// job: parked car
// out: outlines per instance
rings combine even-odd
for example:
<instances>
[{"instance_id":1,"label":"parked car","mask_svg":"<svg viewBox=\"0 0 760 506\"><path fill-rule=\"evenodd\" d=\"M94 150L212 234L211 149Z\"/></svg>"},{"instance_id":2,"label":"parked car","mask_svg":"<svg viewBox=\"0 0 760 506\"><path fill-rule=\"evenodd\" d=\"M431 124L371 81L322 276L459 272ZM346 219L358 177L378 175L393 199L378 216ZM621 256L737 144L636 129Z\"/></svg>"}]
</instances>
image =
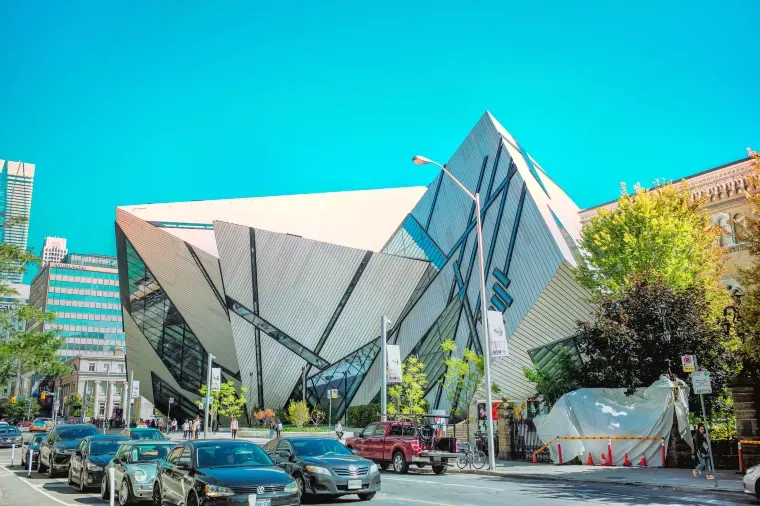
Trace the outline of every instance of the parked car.
<instances>
[{"instance_id":1,"label":"parked car","mask_svg":"<svg viewBox=\"0 0 760 506\"><path fill-rule=\"evenodd\" d=\"M440 437L437 430L431 425L423 425L413 422L398 422L379 422L370 424L359 435L346 439L346 446L357 454L378 464L381 469L385 469L391 464L397 473L406 473L410 465L415 465L420 468L430 464L435 474L444 474L448 468L448 460L458 458L456 438Z\"/></svg>"},{"instance_id":2,"label":"parked car","mask_svg":"<svg viewBox=\"0 0 760 506\"><path fill-rule=\"evenodd\" d=\"M31 457L32 465L36 466L38 460L40 445L47 437L47 433L35 433L29 441L24 443L25 448L22 454L22 467L27 468L29 460L29 451L31 450L32 454Z\"/></svg>"},{"instance_id":3,"label":"parked car","mask_svg":"<svg viewBox=\"0 0 760 506\"><path fill-rule=\"evenodd\" d=\"M10 447L14 445L21 447L23 443L23 437L21 432L19 428L14 426L8 425L2 425L0 428L0 447Z\"/></svg>"},{"instance_id":4,"label":"parked car","mask_svg":"<svg viewBox=\"0 0 760 506\"><path fill-rule=\"evenodd\" d=\"M90 424L73 424L69 425L57 425L49 432L47 437L40 446L40 452L36 470L41 473L46 470L49 477L53 478L58 471L68 471L69 461L75 450L82 440L86 437L96 435L97 431L96 427Z\"/></svg>"},{"instance_id":5,"label":"parked car","mask_svg":"<svg viewBox=\"0 0 760 506\"><path fill-rule=\"evenodd\" d=\"M758 479L760 479L760 465L756 465L747 469L744 476L743 481L744 492L748 494L753 495L758 499L760 499L760 489L757 488Z\"/></svg>"},{"instance_id":6,"label":"parked car","mask_svg":"<svg viewBox=\"0 0 760 506\"><path fill-rule=\"evenodd\" d=\"M296 480L302 495L321 495L336 498L343 495L357 494L362 501L371 500L380 489L381 485L380 473L377 465L371 461L356 455L337 440L330 438L290 437L273 440L266 444L264 450L274 461Z\"/></svg>"},{"instance_id":7,"label":"parked car","mask_svg":"<svg viewBox=\"0 0 760 506\"><path fill-rule=\"evenodd\" d=\"M30 432L47 432L47 422L52 422L52 419L48 418L35 418L30 427Z\"/></svg>"},{"instance_id":8,"label":"parked car","mask_svg":"<svg viewBox=\"0 0 760 506\"><path fill-rule=\"evenodd\" d=\"M134 440L145 440L166 441L167 439L158 429L152 428L125 428L119 434L125 436L128 438Z\"/></svg>"},{"instance_id":9,"label":"parked car","mask_svg":"<svg viewBox=\"0 0 760 506\"><path fill-rule=\"evenodd\" d=\"M70 459L68 475L68 483L73 487L76 483L82 492L88 487L99 486L103 478L105 466L112 460L123 442L129 441L125 436L115 435L98 435L87 436L79 443Z\"/></svg>"},{"instance_id":10,"label":"parked car","mask_svg":"<svg viewBox=\"0 0 760 506\"><path fill-rule=\"evenodd\" d=\"M110 485L108 475L108 469L113 467L114 471L115 494L120 506L124 506L136 501L151 500L158 461L163 460L178 443L167 441L130 441L123 443L113 460L106 466L104 475L101 481L101 496L104 500L109 498Z\"/></svg>"},{"instance_id":11,"label":"parked car","mask_svg":"<svg viewBox=\"0 0 760 506\"><path fill-rule=\"evenodd\" d=\"M253 443L234 440L204 440L187 442L176 447L165 460L159 462L153 490L153 504L168 504L190 506L199 506L210 502L216 506L228 506L245 504L249 506L300 506L300 495L296 481L282 469L276 466L263 450Z\"/></svg>"}]
</instances>

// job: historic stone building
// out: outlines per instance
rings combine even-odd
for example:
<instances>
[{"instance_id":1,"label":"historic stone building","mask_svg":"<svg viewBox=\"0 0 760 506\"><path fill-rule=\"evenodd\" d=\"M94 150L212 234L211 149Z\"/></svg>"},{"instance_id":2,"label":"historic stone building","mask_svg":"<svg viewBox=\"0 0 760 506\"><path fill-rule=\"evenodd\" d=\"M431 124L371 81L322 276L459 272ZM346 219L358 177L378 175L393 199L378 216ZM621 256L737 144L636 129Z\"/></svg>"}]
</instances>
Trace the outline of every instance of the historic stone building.
<instances>
[{"instance_id":1,"label":"historic stone building","mask_svg":"<svg viewBox=\"0 0 760 506\"><path fill-rule=\"evenodd\" d=\"M707 170L684 178L695 198L706 196L708 200L706 208L711 215L713 223L721 227L720 245L728 249L727 269L723 279L729 289L735 288L738 284L737 280L738 268L749 266L750 258L747 244L743 242L742 235L746 226L745 218L751 211L751 207L745 195L746 191L754 192L760 191L760 187L752 185L751 180L753 173L751 158L746 158ZM580 214L582 224L589 222L599 209L613 209L618 205L616 200L583 210Z\"/></svg>"}]
</instances>

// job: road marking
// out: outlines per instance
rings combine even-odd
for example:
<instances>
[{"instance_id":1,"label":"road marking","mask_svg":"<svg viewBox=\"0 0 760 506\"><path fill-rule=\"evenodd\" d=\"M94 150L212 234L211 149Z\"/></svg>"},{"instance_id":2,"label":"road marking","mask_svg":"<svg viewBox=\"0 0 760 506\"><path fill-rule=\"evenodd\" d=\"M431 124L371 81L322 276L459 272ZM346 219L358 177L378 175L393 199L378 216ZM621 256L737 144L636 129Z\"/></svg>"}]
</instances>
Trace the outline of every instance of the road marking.
<instances>
[{"instance_id":1,"label":"road marking","mask_svg":"<svg viewBox=\"0 0 760 506\"><path fill-rule=\"evenodd\" d=\"M5 466L0 465L0 469L4 470L20 480L20 481L41 494L54 501L65 506L77 506L77 505L70 503L65 502L59 499L48 493L44 490L36 486L30 482L28 480L17 475L11 471ZM41 484L41 486L45 484Z\"/></svg>"},{"instance_id":2,"label":"road marking","mask_svg":"<svg viewBox=\"0 0 760 506\"><path fill-rule=\"evenodd\" d=\"M391 497L394 501L409 502L423 504L437 506L455 506L448 503L443 503L421 500L395 496L389 496L389 500ZM387 495L386 493L382 495Z\"/></svg>"},{"instance_id":3,"label":"road marking","mask_svg":"<svg viewBox=\"0 0 760 506\"><path fill-rule=\"evenodd\" d=\"M421 480L406 478L397 478L383 477L383 480L396 481L403 481L417 483L423 483L432 484L440 486L449 486L467 488L472 488L486 490L498 491L502 491L505 489L500 488L477 486L479 485L452 484L454 483L442 483L438 481L428 480Z\"/></svg>"}]
</instances>

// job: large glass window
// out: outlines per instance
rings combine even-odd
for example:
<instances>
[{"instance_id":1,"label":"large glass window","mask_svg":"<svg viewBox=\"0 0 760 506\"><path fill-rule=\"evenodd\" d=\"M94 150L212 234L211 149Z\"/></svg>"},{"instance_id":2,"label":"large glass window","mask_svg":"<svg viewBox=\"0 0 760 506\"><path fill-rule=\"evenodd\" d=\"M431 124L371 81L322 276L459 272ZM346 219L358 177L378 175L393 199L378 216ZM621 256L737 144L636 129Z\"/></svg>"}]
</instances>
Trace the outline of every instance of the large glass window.
<instances>
[{"instance_id":1,"label":"large glass window","mask_svg":"<svg viewBox=\"0 0 760 506\"><path fill-rule=\"evenodd\" d=\"M447 258L437 245L412 215L410 214L382 250L383 253L430 261L437 269L441 269L446 262Z\"/></svg>"}]
</instances>

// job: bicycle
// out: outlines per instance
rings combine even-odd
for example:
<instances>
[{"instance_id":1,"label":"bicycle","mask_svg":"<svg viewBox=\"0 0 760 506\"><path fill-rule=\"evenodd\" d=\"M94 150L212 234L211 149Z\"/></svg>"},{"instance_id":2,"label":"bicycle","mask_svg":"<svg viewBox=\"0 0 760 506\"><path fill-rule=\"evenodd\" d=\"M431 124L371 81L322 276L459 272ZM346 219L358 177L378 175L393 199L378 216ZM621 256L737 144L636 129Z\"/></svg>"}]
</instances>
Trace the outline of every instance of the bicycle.
<instances>
[{"instance_id":1,"label":"bicycle","mask_svg":"<svg viewBox=\"0 0 760 506\"><path fill-rule=\"evenodd\" d=\"M461 446L460 454L457 459L457 465L459 469L464 469L468 464L475 469L482 469L486 463L486 454L480 450L473 450L469 443L463 443Z\"/></svg>"}]
</instances>

